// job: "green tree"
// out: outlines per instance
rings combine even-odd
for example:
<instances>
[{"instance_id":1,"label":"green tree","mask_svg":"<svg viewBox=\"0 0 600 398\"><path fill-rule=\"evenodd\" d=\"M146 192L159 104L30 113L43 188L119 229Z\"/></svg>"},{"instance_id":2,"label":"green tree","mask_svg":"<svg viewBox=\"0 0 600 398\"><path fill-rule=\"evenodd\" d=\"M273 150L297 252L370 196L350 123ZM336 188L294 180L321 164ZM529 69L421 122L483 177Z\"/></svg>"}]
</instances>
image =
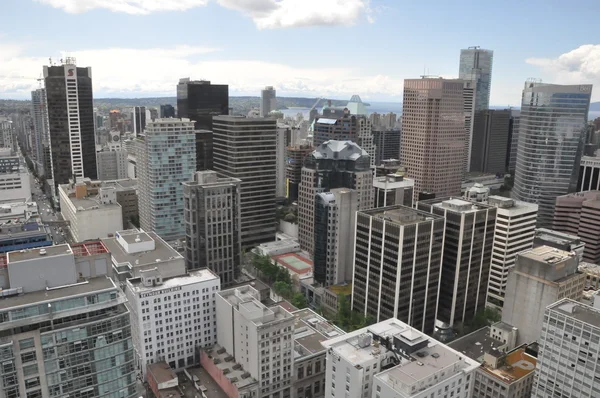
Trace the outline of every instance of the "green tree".
<instances>
[{"instance_id":1,"label":"green tree","mask_svg":"<svg viewBox=\"0 0 600 398\"><path fill-rule=\"evenodd\" d=\"M279 281L278 281L274 283L272 287L274 292L279 295L287 299L288 299L292 296L292 292L291 285L285 282Z\"/></svg>"},{"instance_id":2,"label":"green tree","mask_svg":"<svg viewBox=\"0 0 600 398\"><path fill-rule=\"evenodd\" d=\"M305 296L301 293L295 293L292 298L291 303L294 306L299 309L301 309L306 308L308 304Z\"/></svg>"}]
</instances>

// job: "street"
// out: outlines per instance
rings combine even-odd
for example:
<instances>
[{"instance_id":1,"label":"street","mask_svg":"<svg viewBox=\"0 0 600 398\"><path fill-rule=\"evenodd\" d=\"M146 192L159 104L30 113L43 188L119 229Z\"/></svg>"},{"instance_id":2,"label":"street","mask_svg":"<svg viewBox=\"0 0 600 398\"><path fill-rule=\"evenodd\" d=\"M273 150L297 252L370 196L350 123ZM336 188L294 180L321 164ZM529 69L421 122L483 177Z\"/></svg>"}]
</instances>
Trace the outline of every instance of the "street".
<instances>
[{"instance_id":1,"label":"street","mask_svg":"<svg viewBox=\"0 0 600 398\"><path fill-rule=\"evenodd\" d=\"M55 213L50 204L50 202L44 194L40 186L36 181L36 179L32 174L30 176L32 196L32 200L36 202L38 206L38 210L43 223L50 221L57 221L63 219L59 211ZM50 225L49 227L53 238L54 244L61 244L67 242L68 234L67 227L63 225Z\"/></svg>"}]
</instances>

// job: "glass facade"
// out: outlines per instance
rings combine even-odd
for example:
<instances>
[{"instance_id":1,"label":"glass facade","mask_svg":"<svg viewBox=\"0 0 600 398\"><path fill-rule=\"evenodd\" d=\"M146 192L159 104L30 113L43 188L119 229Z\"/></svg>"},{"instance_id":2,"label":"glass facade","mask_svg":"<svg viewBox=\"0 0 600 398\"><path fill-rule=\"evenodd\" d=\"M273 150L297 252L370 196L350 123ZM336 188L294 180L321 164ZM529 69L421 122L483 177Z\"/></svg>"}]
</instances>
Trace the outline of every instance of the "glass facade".
<instances>
[{"instance_id":1,"label":"glass facade","mask_svg":"<svg viewBox=\"0 0 600 398\"><path fill-rule=\"evenodd\" d=\"M538 227L549 227L552 222L556 197L576 190L580 161L584 144L587 119L592 89L592 85L560 85L526 82L522 100L513 198L539 205Z\"/></svg>"},{"instance_id":2,"label":"glass facade","mask_svg":"<svg viewBox=\"0 0 600 398\"><path fill-rule=\"evenodd\" d=\"M459 79L474 81L476 84L475 91L475 111L489 109L489 103L491 84L493 57L493 51L475 47L461 50L459 70Z\"/></svg>"}]
</instances>

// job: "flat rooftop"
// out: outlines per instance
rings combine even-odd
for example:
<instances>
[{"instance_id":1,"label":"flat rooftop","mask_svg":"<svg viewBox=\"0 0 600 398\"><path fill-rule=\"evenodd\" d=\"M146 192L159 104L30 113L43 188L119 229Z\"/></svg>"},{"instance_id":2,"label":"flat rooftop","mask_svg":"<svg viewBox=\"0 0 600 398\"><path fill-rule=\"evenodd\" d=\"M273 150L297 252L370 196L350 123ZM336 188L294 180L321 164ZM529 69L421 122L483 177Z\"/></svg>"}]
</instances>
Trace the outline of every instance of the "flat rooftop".
<instances>
[{"instance_id":1,"label":"flat rooftop","mask_svg":"<svg viewBox=\"0 0 600 398\"><path fill-rule=\"evenodd\" d=\"M159 285L147 287L142 284L141 278L131 278L126 281L131 284L133 291L137 293L166 289L179 286L182 286L208 281L220 280L218 276L208 269L198 269L200 270L191 271L186 275L163 279L163 283Z\"/></svg>"},{"instance_id":2,"label":"flat rooftop","mask_svg":"<svg viewBox=\"0 0 600 398\"><path fill-rule=\"evenodd\" d=\"M483 357L485 352L488 352L493 349L505 345L505 343L490 336L490 327L486 326L447 344L451 348L478 362L483 362Z\"/></svg>"},{"instance_id":3,"label":"flat rooftop","mask_svg":"<svg viewBox=\"0 0 600 398\"><path fill-rule=\"evenodd\" d=\"M207 354L211 357L215 366L222 370L226 378L239 389L249 386L258 382L257 380L251 377L249 373L243 369L241 365L236 363L234 357L227 353L226 349L216 344L211 350L206 350Z\"/></svg>"},{"instance_id":4,"label":"flat rooftop","mask_svg":"<svg viewBox=\"0 0 600 398\"><path fill-rule=\"evenodd\" d=\"M25 249L27 250L14 251L7 253L8 262L9 264L21 261L51 257L55 256L68 255L73 254L71 247L67 244L63 244L59 245L48 246L39 248Z\"/></svg>"},{"instance_id":5,"label":"flat rooftop","mask_svg":"<svg viewBox=\"0 0 600 398\"><path fill-rule=\"evenodd\" d=\"M295 330L294 334L295 346L295 360L298 360L306 356L324 352L327 350L321 343L325 340L346 334L343 331L330 323L326 319L309 309L303 309L292 312L295 317Z\"/></svg>"},{"instance_id":6,"label":"flat rooftop","mask_svg":"<svg viewBox=\"0 0 600 398\"><path fill-rule=\"evenodd\" d=\"M294 272L298 274L305 274L313 271L313 264L310 260L303 257L295 253L286 253L288 254L277 255L272 257L277 263Z\"/></svg>"},{"instance_id":7,"label":"flat rooftop","mask_svg":"<svg viewBox=\"0 0 600 398\"><path fill-rule=\"evenodd\" d=\"M71 245L74 256L88 256L108 253L108 251L104 244L100 241L94 242L79 243Z\"/></svg>"},{"instance_id":8,"label":"flat rooftop","mask_svg":"<svg viewBox=\"0 0 600 398\"><path fill-rule=\"evenodd\" d=\"M420 223L437 219L443 219L443 217L441 216L429 213L409 207L400 205L386 207L360 211L359 212L379 219L401 225L411 225Z\"/></svg>"},{"instance_id":9,"label":"flat rooftop","mask_svg":"<svg viewBox=\"0 0 600 398\"><path fill-rule=\"evenodd\" d=\"M576 254L572 252L565 251L548 246L540 246L529 250L525 251L519 253L519 256L526 258L532 259L536 261L545 263L549 265L553 265L557 264L562 263L576 256Z\"/></svg>"},{"instance_id":10,"label":"flat rooftop","mask_svg":"<svg viewBox=\"0 0 600 398\"><path fill-rule=\"evenodd\" d=\"M535 239L539 239L548 241L563 245L573 244L574 243L579 244L581 241L578 236L565 233L557 231L544 228L536 229L535 235Z\"/></svg>"},{"instance_id":11,"label":"flat rooftop","mask_svg":"<svg viewBox=\"0 0 600 398\"><path fill-rule=\"evenodd\" d=\"M509 384L519 380L535 371L537 360L532 356L526 353L526 348L518 348L506 354L504 362L504 365L498 368L493 368L487 364L482 365L481 368L485 372L498 378L501 382Z\"/></svg>"},{"instance_id":12,"label":"flat rooftop","mask_svg":"<svg viewBox=\"0 0 600 398\"><path fill-rule=\"evenodd\" d=\"M238 308L243 308L251 312L258 311L262 312L261 316L250 319L254 324L259 325L266 324L288 318L292 318L292 315L282 307L278 305L267 307L259 301L259 295L257 290L249 286L235 288L221 291L216 294L229 302L234 307ZM268 315L270 319L271 314L273 318L263 322Z\"/></svg>"},{"instance_id":13,"label":"flat rooftop","mask_svg":"<svg viewBox=\"0 0 600 398\"><path fill-rule=\"evenodd\" d=\"M450 198L433 199L429 201L423 201L424 203L428 203L435 207L445 209L451 212L460 213L470 213L475 212L493 207L481 203L468 201L458 197L448 197Z\"/></svg>"},{"instance_id":14,"label":"flat rooftop","mask_svg":"<svg viewBox=\"0 0 600 398\"><path fill-rule=\"evenodd\" d=\"M159 260L166 261L172 257L182 259L182 255L162 240L153 232L148 232L147 235L155 240L155 250L135 253L130 254L126 252L122 246L117 242L116 238L106 238L101 241L109 251L117 264L121 264L130 263L132 267L146 265L151 263L155 263ZM133 242L135 242L135 236L133 236ZM140 233L140 239L142 234Z\"/></svg>"},{"instance_id":15,"label":"flat rooftop","mask_svg":"<svg viewBox=\"0 0 600 398\"><path fill-rule=\"evenodd\" d=\"M593 307L581 304L571 299L564 299L549 306L547 308L591 325L597 329L600 329L600 310Z\"/></svg>"},{"instance_id":16,"label":"flat rooftop","mask_svg":"<svg viewBox=\"0 0 600 398\"><path fill-rule=\"evenodd\" d=\"M2 310L9 309L13 307L27 306L37 303L60 300L68 297L86 295L96 291L109 290L116 290L117 288L110 278L104 277L91 278L84 282L74 285L70 285L63 287L54 288L50 290L46 290L22 294L22 295L0 298L0 307Z\"/></svg>"},{"instance_id":17,"label":"flat rooftop","mask_svg":"<svg viewBox=\"0 0 600 398\"><path fill-rule=\"evenodd\" d=\"M159 362L147 365L147 369L152 375L155 381L160 384L161 383L167 382L177 378L176 374L165 361Z\"/></svg>"},{"instance_id":18,"label":"flat rooftop","mask_svg":"<svg viewBox=\"0 0 600 398\"><path fill-rule=\"evenodd\" d=\"M600 265L592 263L586 262L580 262L578 266L578 270L587 274L596 275L596 276L600 276Z\"/></svg>"}]
</instances>

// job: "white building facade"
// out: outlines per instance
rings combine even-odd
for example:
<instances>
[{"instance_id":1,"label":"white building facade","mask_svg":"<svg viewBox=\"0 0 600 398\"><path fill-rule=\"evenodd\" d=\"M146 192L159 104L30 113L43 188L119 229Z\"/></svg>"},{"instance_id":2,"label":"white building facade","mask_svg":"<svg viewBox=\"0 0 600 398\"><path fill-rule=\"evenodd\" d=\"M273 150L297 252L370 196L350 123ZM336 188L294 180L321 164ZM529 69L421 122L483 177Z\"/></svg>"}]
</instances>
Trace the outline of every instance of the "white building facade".
<instances>
[{"instance_id":1,"label":"white building facade","mask_svg":"<svg viewBox=\"0 0 600 398\"><path fill-rule=\"evenodd\" d=\"M207 269L198 270L178 276L163 279L159 270L156 268L140 272L140 277L126 280L125 290L131 315L132 329L133 333L132 338L135 349L137 366L145 375L146 365L161 361L167 362L172 369L179 369L198 364L197 347L213 346L217 339L215 296L220 289L220 281L217 275Z\"/></svg>"}]
</instances>

